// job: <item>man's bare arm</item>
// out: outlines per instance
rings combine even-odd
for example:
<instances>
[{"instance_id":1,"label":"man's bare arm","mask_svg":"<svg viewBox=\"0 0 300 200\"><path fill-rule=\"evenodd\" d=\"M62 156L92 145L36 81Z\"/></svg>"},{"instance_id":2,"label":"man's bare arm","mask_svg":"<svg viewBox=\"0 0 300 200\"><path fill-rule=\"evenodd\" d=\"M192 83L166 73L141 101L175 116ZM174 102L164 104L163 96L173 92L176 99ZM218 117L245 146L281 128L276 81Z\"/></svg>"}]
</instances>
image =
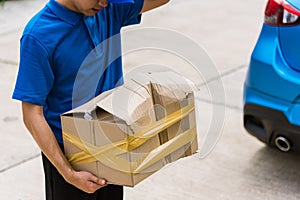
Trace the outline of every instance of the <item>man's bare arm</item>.
<instances>
[{"instance_id":1,"label":"man's bare arm","mask_svg":"<svg viewBox=\"0 0 300 200\"><path fill-rule=\"evenodd\" d=\"M144 13L145 12L161 6L169 2L169 0L144 0L144 4L142 9L141 12L142 13Z\"/></svg>"},{"instance_id":2,"label":"man's bare arm","mask_svg":"<svg viewBox=\"0 0 300 200\"><path fill-rule=\"evenodd\" d=\"M101 179L88 172L82 171L75 171L70 165L63 154L52 131L47 123L43 114L43 107L38 105L22 102L23 120L25 125L42 151L51 162L65 179L66 181L84 191L88 193L93 193L98 189L106 185L106 181L103 179Z\"/></svg>"}]
</instances>

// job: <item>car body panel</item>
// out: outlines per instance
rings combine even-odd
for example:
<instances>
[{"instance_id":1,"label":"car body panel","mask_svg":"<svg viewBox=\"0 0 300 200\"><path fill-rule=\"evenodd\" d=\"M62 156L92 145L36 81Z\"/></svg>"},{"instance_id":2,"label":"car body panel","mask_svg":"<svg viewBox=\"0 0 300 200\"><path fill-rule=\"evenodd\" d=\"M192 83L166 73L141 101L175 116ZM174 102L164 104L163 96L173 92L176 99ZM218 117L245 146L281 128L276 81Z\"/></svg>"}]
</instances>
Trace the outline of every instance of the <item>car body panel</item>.
<instances>
[{"instance_id":1,"label":"car body panel","mask_svg":"<svg viewBox=\"0 0 300 200\"><path fill-rule=\"evenodd\" d=\"M299 99L300 87L300 72L291 69L285 60L282 54L280 49L280 45L277 36L277 28L269 25L263 25L262 31L251 57L250 65L248 71L245 83L247 87L252 88L275 98L281 99L285 101L292 102L296 102L300 103Z\"/></svg>"},{"instance_id":2,"label":"car body panel","mask_svg":"<svg viewBox=\"0 0 300 200\"><path fill-rule=\"evenodd\" d=\"M283 26L279 27L279 38L281 47L283 54L283 56L290 67L296 70L300 71L300 57L299 50L296 50L295 47L299 47L300 45L300 35L299 37L300 31L300 27L299 25L297 26Z\"/></svg>"},{"instance_id":3,"label":"car body panel","mask_svg":"<svg viewBox=\"0 0 300 200\"><path fill-rule=\"evenodd\" d=\"M294 7L300 10L300 1L298 0L285 0Z\"/></svg>"}]
</instances>

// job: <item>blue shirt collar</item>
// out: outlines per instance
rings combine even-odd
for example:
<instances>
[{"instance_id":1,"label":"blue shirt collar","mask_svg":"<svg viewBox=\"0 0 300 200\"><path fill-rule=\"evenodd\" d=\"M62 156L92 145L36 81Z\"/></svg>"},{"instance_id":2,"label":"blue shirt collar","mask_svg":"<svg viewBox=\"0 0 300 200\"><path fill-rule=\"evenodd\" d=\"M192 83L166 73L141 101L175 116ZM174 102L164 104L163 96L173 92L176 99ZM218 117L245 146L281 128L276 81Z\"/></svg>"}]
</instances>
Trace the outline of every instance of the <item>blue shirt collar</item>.
<instances>
[{"instance_id":1,"label":"blue shirt collar","mask_svg":"<svg viewBox=\"0 0 300 200\"><path fill-rule=\"evenodd\" d=\"M77 13L66 8L54 0L50 0L47 4L47 7L58 17L64 21L72 25L74 25L85 15Z\"/></svg>"}]
</instances>

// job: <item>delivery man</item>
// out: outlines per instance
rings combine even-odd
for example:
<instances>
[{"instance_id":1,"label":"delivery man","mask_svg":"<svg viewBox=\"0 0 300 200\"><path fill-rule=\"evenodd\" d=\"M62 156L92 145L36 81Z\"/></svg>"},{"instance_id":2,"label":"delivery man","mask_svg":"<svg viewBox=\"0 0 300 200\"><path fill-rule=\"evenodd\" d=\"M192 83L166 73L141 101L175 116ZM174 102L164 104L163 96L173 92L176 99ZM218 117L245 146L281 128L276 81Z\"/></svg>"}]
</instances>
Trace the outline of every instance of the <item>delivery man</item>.
<instances>
[{"instance_id":1,"label":"delivery man","mask_svg":"<svg viewBox=\"0 0 300 200\"><path fill-rule=\"evenodd\" d=\"M60 119L60 115L78 105L84 103L102 92L113 88L122 82L122 68L120 56L112 62L105 62L114 52L120 52L120 44L115 44L108 48L95 53L103 62L96 65L87 65L90 67L81 68L87 56L96 49L99 44L111 37L120 33L120 29L124 26L140 23L142 13L160 6L168 2L168 0L50 0L41 11L36 14L25 27L21 40L19 70L13 95L13 99L21 100L24 123L38 145L41 149L45 175L46 195L46 200L64 200L69 199L73 200L96 199L114 200L123 199L123 186L108 185L105 180L86 171L76 171L71 167L63 153L63 143ZM80 74L82 87L85 88L84 80L88 80L91 68L96 67L103 68L96 85L96 90L74 99L73 95L75 91L74 83L78 78L78 70L84 70Z\"/></svg>"}]
</instances>

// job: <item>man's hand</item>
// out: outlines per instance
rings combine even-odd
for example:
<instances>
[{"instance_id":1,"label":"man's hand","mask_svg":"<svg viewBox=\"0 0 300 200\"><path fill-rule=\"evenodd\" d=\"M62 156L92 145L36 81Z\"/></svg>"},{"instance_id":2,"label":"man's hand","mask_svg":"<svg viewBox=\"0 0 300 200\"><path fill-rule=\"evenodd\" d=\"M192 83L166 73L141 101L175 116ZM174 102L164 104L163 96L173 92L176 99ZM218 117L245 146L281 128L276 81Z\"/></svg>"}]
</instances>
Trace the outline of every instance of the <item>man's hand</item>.
<instances>
[{"instance_id":1,"label":"man's hand","mask_svg":"<svg viewBox=\"0 0 300 200\"><path fill-rule=\"evenodd\" d=\"M93 193L97 190L101 188L106 186L107 184L106 180L99 178L88 172L84 171L73 171L71 176L69 177L65 177L66 181L78 188L82 190L87 193Z\"/></svg>"}]
</instances>

